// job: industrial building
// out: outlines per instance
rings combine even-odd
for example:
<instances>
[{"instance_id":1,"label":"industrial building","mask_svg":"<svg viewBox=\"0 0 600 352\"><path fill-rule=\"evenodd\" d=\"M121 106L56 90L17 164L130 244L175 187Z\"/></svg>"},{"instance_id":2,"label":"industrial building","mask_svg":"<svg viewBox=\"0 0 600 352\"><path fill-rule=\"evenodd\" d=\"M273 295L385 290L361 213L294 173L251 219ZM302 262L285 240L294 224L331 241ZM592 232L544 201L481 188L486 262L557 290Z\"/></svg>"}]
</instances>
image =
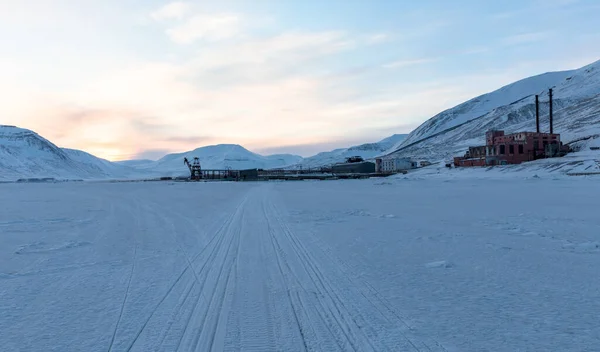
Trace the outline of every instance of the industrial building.
<instances>
[{"instance_id":1,"label":"industrial building","mask_svg":"<svg viewBox=\"0 0 600 352\"><path fill-rule=\"evenodd\" d=\"M417 162L413 161L409 158L388 157L386 158L377 158L375 165L375 172L380 173L391 173L403 171L416 168L417 166Z\"/></svg>"},{"instance_id":2,"label":"industrial building","mask_svg":"<svg viewBox=\"0 0 600 352\"><path fill-rule=\"evenodd\" d=\"M486 145L482 146L470 147L464 156L454 158L454 165L458 167L479 166L487 166L513 164L519 164L523 162L532 161L540 158L562 156L569 151L569 147L562 144L560 140L560 134L553 134L552 99L552 88L549 93L550 99L550 133L541 133L539 119L539 100L536 94L536 132L519 132L505 135L504 131L491 130L486 133Z\"/></svg>"},{"instance_id":3,"label":"industrial building","mask_svg":"<svg viewBox=\"0 0 600 352\"><path fill-rule=\"evenodd\" d=\"M331 172L335 174L369 174L375 172L375 163L366 161L361 161L359 162L349 162L345 163L335 164L331 167Z\"/></svg>"}]
</instances>

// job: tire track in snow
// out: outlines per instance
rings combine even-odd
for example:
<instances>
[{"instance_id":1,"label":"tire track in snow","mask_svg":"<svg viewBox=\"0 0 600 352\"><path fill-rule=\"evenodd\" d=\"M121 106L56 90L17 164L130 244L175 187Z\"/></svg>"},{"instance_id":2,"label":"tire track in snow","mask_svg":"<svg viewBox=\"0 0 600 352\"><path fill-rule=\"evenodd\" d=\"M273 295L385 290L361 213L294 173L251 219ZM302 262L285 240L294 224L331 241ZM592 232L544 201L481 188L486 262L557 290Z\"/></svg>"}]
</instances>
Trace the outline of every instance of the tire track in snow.
<instances>
[{"instance_id":1,"label":"tire track in snow","mask_svg":"<svg viewBox=\"0 0 600 352\"><path fill-rule=\"evenodd\" d=\"M286 350L277 346L277 341L274 334L275 328L274 305L280 303L278 296L274 295L274 254L267 253L269 242L269 234L262 211L263 197L260 191L254 193L246 207L239 244L240 248L237 253L234 275L235 280L231 304L233 308L229 317L225 337L224 346L226 350L265 351Z\"/></svg>"},{"instance_id":2,"label":"tire track in snow","mask_svg":"<svg viewBox=\"0 0 600 352\"><path fill-rule=\"evenodd\" d=\"M293 315L294 321L297 327L304 351L308 351L307 338L302 324L299 317L299 309L292 299L291 290L292 283L287 274L284 274L283 265L284 261L281 257L282 250L280 246L277 242L276 236L270 223L265 204L265 200L261 203L262 207L263 215L267 223L270 243L272 247L280 277L286 287L287 299ZM287 263L285 263L288 272L292 274L292 271Z\"/></svg>"},{"instance_id":3,"label":"tire track in snow","mask_svg":"<svg viewBox=\"0 0 600 352\"><path fill-rule=\"evenodd\" d=\"M197 281L192 281L187 290L185 290L183 295L172 312L169 319L166 323L166 328L161 332L156 345L153 351L159 351L163 345L173 325L176 321L177 317L181 314L192 292L196 287Z\"/></svg>"},{"instance_id":4,"label":"tire track in snow","mask_svg":"<svg viewBox=\"0 0 600 352\"><path fill-rule=\"evenodd\" d=\"M416 337L414 333L414 328L398 313L392 308L392 304L366 280L360 280L360 284L346 271L347 265L338 259L334 263L344 275L346 280L354 286L363 298L390 324L394 324L405 327L406 331L397 330L402 338L410 344L414 349L418 351L422 348L428 351L433 351L431 346L435 346L437 351L448 351L439 342L433 339L424 337ZM317 239L319 246L327 256L333 260L335 257L328 246L321 241ZM365 291L364 287L368 288Z\"/></svg>"},{"instance_id":5,"label":"tire track in snow","mask_svg":"<svg viewBox=\"0 0 600 352\"><path fill-rule=\"evenodd\" d=\"M153 309L141 327L135 335L126 351L131 351L149 323L158 310L171 294L177 285L189 270L192 270L194 274L194 281L190 289L187 293L184 293L184 298L175 308L176 310L180 310L195 287L196 283L199 283L199 275L194 268L194 262L204 254L207 250L212 249L208 256L206 261L204 261L200 270L202 271L208 263L218 245L210 247L216 241L220 240L219 236L228 223L231 222L235 214L242 208L246 198L244 198L235 208L233 215L231 215L222 222L217 221L215 224L220 224L219 228L214 233L214 234L203 248L190 260L188 256L187 261L186 259L187 264L167 290ZM168 324L163 336L158 347L159 349L166 337L172 324L172 320L170 325ZM157 212L154 212L158 215L161 215Z\"/></svg>"},{"instance_id":6,"label":"tire track in snow","mask_svg":"<svg viewBox=\"0 0 600 352\"><path fill-rule=\"evenodd\" d=\"M204 312L201 331L196 337L193 350L198 350L199 345L203 345L200 351L212 351L218 334L223 329L220 324L224 309L226 299L230 290L231 276L238 256L240 244L240 240L244 217L244 211L241 211L235 222L231 223L227 233L231 233L231 240L227 249L223 257L223 262L219 267L219 271L216 280L216 284L207 308ZM235 254L232 255L232 248L237 248ZM208 336L202 339L206 330ZM232 229L233 224L237 225ZM237 241L237 245L233 244Z\"/></svg>"},{"instance_id":7,"label":"tire track in snow","mask_svg":"<svg viewBox=\"0 0 600 352\"><path fill-rule=\"evenodd\" d=\"M308 275L317 292L316 301L322 308L317 310L319 314L328 328L336 327L331 331L333 335L341 344L341 348L344 350L350 349L356 351L368 349L372 350L376 350L371 342L352 318L336 293L330 285L326 284L322 273L308 252L298 241L295 236L279 216L278 211L272 202L268 218L272 218L276 221L284 236L294 253L298 256L300 264Z\"/></svg>"},{"instance_id":8,"label":"tire track in snow","mask_svg":"<svg viewBox=\"0 0 600 352\"><path fill-rule=\"evenodd\" d=\"M206 283L210 269L209 263L212 264L215 259L219 249L221 249L226 237L227 229L235 219L238 214L242 211L248 197L246 196L238 205L230 216L223 222L210 241L214 243L209 254L206 258L196 276L197 279L194 283L194 287L196 284L200 285L200 291L199 296L189 313L186 319L185 328L177 343L176 350L178 350L187 330L188 330L192 316L199 304L201 299L207 300L204 294L203 290L206 285ZM205 274L203 282L200 282L202 275ZM198 258L201 253L199 253L194 259ZM213 242L214 238L217 242ZM209 249L208 245L205 249Z\"/></svg>"},{"instance_id":9,"label":"tire track in snow","mask_svg":"<svg viewBox=\"0 0 600 352\"><path fill-rule=\"evenodd\" d=\"M170 224L174 242L184 255L185 267L149 315L131 343L128 350L132 350L141 336L145 336L144 343L149 344L147 327L154 317L160 317L163 327L153 340L155 350L184 351L220 351L238 346L237 350L260 351L285 350L326 351L426 351L432 348L403 328L401 316L394 317L390 303L383 300L382 296L351 278L344 264L329 257L322 248L313 248L316 242L305 245L283 219L272 191L266 186L249 192L214 233L207 244L193 257L182 246L173 217L182 215L158 213L154 207L152 216L162 216L163 222ZM275 339L273 322L278 322L279 336ZM273 295L275 287L282 288L281 295ZM271 311L271 304L276 304L277 317ZM156 330L158 320L154 319L152 330ZM168 299L168 306L157 312ZM233 338L229 339L228 331L234 331ZM172 297L174 291L178 291L178 297ZM228 315L238 318L227 320Z\"/></svg>"},{"instance_id":10,"label":"tire track in snow","mask_svg":"<svg viewBox=\"0 0 600 352\"><path fill-rule=\"evenodd\" d=\"M302 315L307 315L306 320L311 321L314 325L314 320L310 315L317 315L322 322L324 326L317 330L310 324L312 334L311 338L316 341L305 342L306 350L320 349L321 344L324 342L324 337L319 338L316 333L324 328L330 333L332 338L336 341L339 349L344 351L349 349L358 350L357 343L355 340L356 334L352 335L349 331L351 325L343 319L340 315L341 310L337 307L337 303L333 301L334 297L330 294L328 296L328 289L324 286L321 278L316 275L311 262L313 259L308 256L291 236L289 229L285 229L283 221L278 216L271 203L271 209L267 211L265 216L269 222L271 230L276 226L281 230L280 235L284 235L281 239L288 243L290 249L302 268L292 269L288 261L287 265L289 272L294 273L300 271L304 271L312 287L316 292L308 288L296 274L296 279L303 290L306 302L302 303L303 300L299 293L295 294L298 304L291 303L296 306L305 307L307 303L311 306L318 305L310 310L303 309L294 311ZM273 232L273 236L274 242L278 248L278 252L285 253L284 248L281 243L277 238L278 236ZM363 341L363 348L372 344L368 341ZM322 300L329 296L328 303ZM313 343L319 347L312 348ZM289 298L293 302L293 295ZM278 225L273 224L274 220ZM331 309L333 305L336 309Z\"/></svg>"},{"instance_id":11,"label":"tire track in snow","mask_svg":"<svg viewBox=\"0 0 600 352\"><path fill-rule=\"evenodd\" d=\"M432 346L437 351L447 351L444 347L436 341L429 338L421 338L409 333L412 329L391 307L388 301L383 301L381 295L377 295L372 291L365 292L364 287L353 280L344 269L343 263L334 262L331 253L327 253L323 258L332 264L331 267L343 275L334 275L335 282L327 280L320 268L320 263L305 247L280 216L281 212L277 207L277 202L273 201L267 217L275 219L285 238L289 241L295 254L302 258L301 263L314 283L319 295L315 297L323 309L319 311L321 317L326 323L328 327L332 326L339 332L333 336L344 337L349 345L340 348L347 351L348 347L361 351L367 349L376 350L398 350L399 346L403 346L401 350L432 351ZM389 323L381 324L371 313L374 312ZM407 328L397 329L403 326Z\"/></svg>"},{"instance_id":12,"label":"tire track in snow","mask_svg":"<svg viewBox=\"0 0 600 352\"><path fill-rule=\"evenodd\" d=\"M131 288L131 284L136 265L137 259L138 247L138 243L134 232L133 236L134 246L133 260L131 268L124 297L121 306L116 325L112 335L110 343L108 348L108 352L112 350L116 337L122 318ZM139 225L140 216L138 215L136 218L137 225ZM140 209L140 205L138 202L138 210Z\"/></svg>"},{"instance_id":13,"label":"tire track in snow","mask_svg":"<svg viewBox=\"0 0 600 352\"><path fill-rule=\"evenodd\" d=\"M319 248L321 248L328 258L335 262L335 266L343 273L347 282L351 283L365 300L390 324L394 324L397 326L404 326L405 330L397 330L402 338L406 341L416 350L424 349L428 351L438 351L447 352L447 349L440 343L434 339L427 337L421 337L415 336L414 328L407 322L405 318L395 311L390 302L377 290L367 281L363 279L358 281L347 272L348 265L338 259L334 260L335 256L326 244L315 237Z\"/></svg>"},{"instance_id":14,"label":"tire track in snow","mask_svg":"<svg viewBox=\"0 0 600 352\"><path fill-rule=\"evenodd\" d=\"M225 301L229 296L232 279L233 266L237 263L237 253L239 253L240 241L240 234L238 234L238 243L236 257L236 261L233 265L229 270L226 280L226 285L223 294L220 299L219 304L216 322L213 324L213 328L211 332L210 343L206 351L213 351L215 344L219 342L224 341L224 336L220 340L217 336L224 335L226 327L222 325L222 321L224 320L223 316L228 314L225 308ZM222 351L222 347L217 351Z\"/></svg>"},{"instance_id":15,"label":"tire track in snow","mask_svg":"<svg viewBox=\"0 0 600 352\"><path fill-rule=\"evenodd\" d=\"M187 333L193 324L192 321L192 317L194 316L197 309L200 304L201 298L205 297L202 290L206 287L206 283L208 276L208 272L202 281L202 282L198 284L200 292L197 294L198 296L193 303L192 307L190 308L186 317L185 318L184 329L179 337L178 341L175 348L175 351L179 351L179 349ZM222 232L218 232L215 236L220 238L215 243L199 271L199 276L202 277L205 273L205 269L209 263L213 262L217 257L217 251L221 248L224 241L224 237Z\"/></svg>"},{"instance_id":16,"label":"tire track in snow","mask_svg":"<svg viewBox=\"0 0 600 352\"><path fill-rule=\"evenodd\" d=\"M201 269L199 276L204 276L203 280L200 287L202 294L208 283L213 285L213 289L209 299L204 301L209 305L200 312L201 317L199 321L192 318L196 316L196 311L203 308L201 306L202 296L198 297L187 317L184 329L175 348L177 352L180 348L187 334L192 334L190 345L195 347L186 349L187 350L195 350L200 343L200 340L207 325L208 313L212 306L218 291L223 288L219 284L222 279L223 273L227 265L228 257L235 239L235 235L231 229L233 225L239 222L239 218L242 216L248 195L228 220L224 223L222 228L216 235L218 240L213 247L211 252ZM217 267L217 279L209 282L209 278L213 268ZM233 262L229 268L233 270ZM194 330L197 330L194 334Z\"/></svg>"},{"instance_id":17,"label":"tire track in snow","mask_svg":"<svg viewBox=\"0 0 600 352\"><path fill-rule=\"evenodd\" d=\"M338 263L338 266L345 276L347 280L355 286L360 293L379 314L382 317L390 324L395 324L398 326L404 326L407 332L403 332L399 329L400 336L410 344L415 350L419 351L423 348L428 351L433 351L429 344L435 345L439 351L448 351L438 342L429 338L425 338L409 337L407 333L412 331L415 329L405 321L407 320L401 316L392 308L392 304L366 280L361 280L359 285L345 270L346 265L342 263ZM332 259L334 255L328 250L324 250ZM368 292L364 292L363 286L366 287ZM421 344L421 347L416 346ZM322 248L326 247L324 244Z\"/></svg>"}]
</instances>

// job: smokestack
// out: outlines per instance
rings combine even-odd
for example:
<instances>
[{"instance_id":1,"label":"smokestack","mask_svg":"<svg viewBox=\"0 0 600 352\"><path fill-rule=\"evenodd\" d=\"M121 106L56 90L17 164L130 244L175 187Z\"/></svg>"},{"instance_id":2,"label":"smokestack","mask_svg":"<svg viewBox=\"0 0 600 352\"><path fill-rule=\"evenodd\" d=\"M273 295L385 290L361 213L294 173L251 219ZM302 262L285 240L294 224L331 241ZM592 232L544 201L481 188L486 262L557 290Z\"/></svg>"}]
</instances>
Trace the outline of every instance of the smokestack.
<instances>
[{"instance_id":1,"label":"smokestack","mask_svg":"<svg viewBox=\"0 0 600 352\"><path fill-rule=\"evenodd\" d=\"M539 109L539 99L538 95L535 95L535 104L536 122L536 132L539 133L540 133L540 128Z\"/></svg>"},{"instance_id":2,"label":"smokestack","mask_svg":"<svg viewBox=\"0 0 600 352\"><path fill-rule=\"evenodd\" d=\"M551 87L549 90L549 120L550 130L550 134L553 134L553 91Z\"/></svg>"}]
</instances>

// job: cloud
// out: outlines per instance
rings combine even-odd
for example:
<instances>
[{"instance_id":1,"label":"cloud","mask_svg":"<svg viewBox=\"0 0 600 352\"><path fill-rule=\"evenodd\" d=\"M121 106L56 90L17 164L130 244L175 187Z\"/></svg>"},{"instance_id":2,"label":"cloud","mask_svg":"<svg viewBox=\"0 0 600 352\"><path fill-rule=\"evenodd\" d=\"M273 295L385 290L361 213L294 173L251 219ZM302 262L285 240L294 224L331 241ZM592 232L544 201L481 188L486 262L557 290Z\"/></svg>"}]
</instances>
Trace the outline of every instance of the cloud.
<instances>
[{"instance_id":1,"label":"cloud","mask_svg":"<svg viewBox=\"0 0 600 352\"><path fill-rule=\"evenodd\" d=\"M341 31L307 32L294 31L281 33L270 37L249 38L243 41L211 46L209 50L205 50L189 62L186 69L207 74L216 73L216 81L228 81L221 70L227 70L227 73L238 73L234 83L239 83L239 78L243 81L254 78L258 81L265 80L264 74L277 75L289 75L290 71L298 71L304 68L309 61L333 55L356 48L360 43L346 33Z\"/></svg>"},{"instance_id":2,"label":"cloud","mask_svg":"<svg viewBox=\"0 0 600 352\"><path fill-rule=\"evenodd\" d=\"M240 27L241 21L239 16L235 14L197 14L187 20L183 23L174 27L167 29L166 33L173 42L180 44L189 44L198 40L217 41L234 37L240 32Z\"/></svg>"},{"instance_id":3,"label":"cloud","mask_svg":"<svg viewBox=\"0 0 600 352\"><path fill-rule=\"evenodd\" d=\"M153 122L153 120L159 120L155 118L145 117L136 117L129 121L133 129L139 132L154 135L163 135L173 129L173 126L170 124L157 122Z\"/></svg>"},{"instance_id":4,"label":"cloud","mask_svg":"<svg viewBox=\"0 0 600 352\"><path fill-rule=\"evenodd\" d=\"M490 17L491 20L498 20L498 21L514 19L515 18L526 14L531 10L527 8L521 8L521 9L502 12L497 12L493 13Z\"/></svg>"},{"instance_id":5,"label":"cloud","mask_svg":"<svg viewBox=\"0 0 600 352\"><path fill-rule=\"evenodd\" d=\"M388 33L358 33L341 30L309 31L247 31L247 18L233 14L215 15L193 12L178 12L172 9L153 16L164 22L176 42L187 43L202 41L200 49L175 48L186 55L176 60L142 59L123 62L94 76L89 75L61 90L45 91L43 99L20 92L24 98L34 97L39 110L32 113L29 126L61 145L86 150L105 158L118 159L193 149L207 144L236 143L251 149L292 151L295 147L303 154L377 140L394 133L409 132L408 128L461 100L474 96L457 86L458 79L440 87L426 87L396 79L375 60L347 60L347 54L362 56L375 44L391 40ZM387 68L409 67L434 62L437 58L418 58L388 63ZM210 20L230 16L230 20L217 21L211 24ZM10 83L1 83L9 91L15 87ZM8 79L18 81L20 74ZM7 71L14 72L12 65ZM216 38L232 39L220 41Z\"/></svg>"},{"instance_id":6,"label":"cloud","mask_svg":"<svg viewBox=\"0 0 600 352\"><path fill-rule=\"evenodd\" d=\"M322 144L339 140L339 146L365 140L364 120L368 118L370 126L382 130L372 134L378 140L386 126L396 126L401 117L416 119L432 116L437 110L435 103L425 109L418 103L426 100L443 101L430 96L444 93L434 92L426 96L410 95L415 85L386 87L385 96L380 96L381 92L366 94L363 86L355 83L348 84L344 75L314 74L313 59L334 55L344 50L368 44L354 40L345 32L290 32L267 38L255 38L239 45L218 46L210 51L211 59L204 57L180 64L140 62L81 85L71 92L51 97L49 103L39 103L39 110L31 115L38 132L61 145L84 150L109 159L121 159L135 157L146 150L177 151L190 150L207 144L236 143L251 149L284 148L291 145ZM216 81L231 81L215 89ZM318 150L303 147L304 153ZM389 129L389 134L406 131ZM219 70L217 76L210 76L214 70ZM307 74L301 67L311 67ZM238 60L244 52L249 55ZM38 116L45 116L41 122Z\"/></svg>"},{"instance_id":7,"label":"cloud","mask_svg":"<svg viewBox=\"0 0 600 352\"><path fill-rule=\"evenodd\" d=\"M472 47L466 48L461 50L456 53L458 55L473 55L485 53L492 51L490 47L482 46L474 46L476 47Z\"/></svg>"},{"instance_id":8,"label":"cloud","mask_svg":"<svg viewBox=\"0 0 600 352\"><path fill-rule=\"evenodd\" d=\"M579 1L581 0L534 0L533 7L537 8L542 7L554 7L558 8L573 5L581 2Z\"/></svg>"},{"instance_id":9,"label":"cloud","mask_svg":"<svg viewBox=\"0 0 600 352\"><path fill-rule=\"evenodd\" d=\"M170 3L151 13L150 17L157 22L170 22L165 31L168 37L174 42L178 44L184 45L193 43L199 40L213 42L234 37L241 32L241 15L233 13L212 13L204 11L199 11L192 3L179 1Z\"/></svg>"},{"instance_id":10,"label":"cloud","mask_svg":"<svg viewBox=\"0 0 600 352\"><path fill-rule=\"evenodd\" d=\"M157 21L178 20L184 18L191 9L191 4L187 2L183 2L177 1L178 2L173 2L166 5L152 13L150 15L151 18Z\"/></svg>"},{"instance_id":11,"label":"cloud","mask_svg":"<svg viewBox=\"0 0 600 352\"><path fill-rule=\"evenodd\" d=\"M371 44L379 44L390 41L391 40L391 36L389 34L385 33L376 33L378 34L368 35L365 39L366 43Z\"/></svg>"},{"instance_id":12,"label":"cloud","mask_svg":"<svg viewBox=\"0 0 600 352\"><path fill-rule=\"evenodd\" d=\"M422 58L424 59L402 60L401 60L389 63L383 65L384 68L401 68L411 66L424 64L438 61L438 59L436 58Z\"/></svg>"},{"instance_id":13,"label":"cloud","mask_svg":"<svg viewBox=\"0 0 600 352\"><path fill-rule=\"evenodd\" d=\"M501 40L502 44L508 46L512 46L531 43L543 41L549 37L549 32L531 32L529 33L523 33L510 36L506 37Z\"/></svg>"}]
</instances>

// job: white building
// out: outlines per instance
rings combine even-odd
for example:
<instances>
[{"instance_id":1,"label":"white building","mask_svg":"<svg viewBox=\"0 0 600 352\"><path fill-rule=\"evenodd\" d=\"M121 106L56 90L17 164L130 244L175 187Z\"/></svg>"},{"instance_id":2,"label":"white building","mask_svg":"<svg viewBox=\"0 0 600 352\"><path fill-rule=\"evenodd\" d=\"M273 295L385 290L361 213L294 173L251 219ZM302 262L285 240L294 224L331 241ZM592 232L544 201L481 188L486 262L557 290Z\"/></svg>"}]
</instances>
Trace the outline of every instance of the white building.
<instances>
[{"instance_id":1,"label":"white building","mask_svg":"<svg viewBox=\"0 0 600 352\"><path fill-rule=\"evenodd\" d=\"M376 159L376 172L387 173L391 173L406 170L417 168L417 162L413 161L409 158L386 157L386 158Z\"/></svg>"}]
</instances>

